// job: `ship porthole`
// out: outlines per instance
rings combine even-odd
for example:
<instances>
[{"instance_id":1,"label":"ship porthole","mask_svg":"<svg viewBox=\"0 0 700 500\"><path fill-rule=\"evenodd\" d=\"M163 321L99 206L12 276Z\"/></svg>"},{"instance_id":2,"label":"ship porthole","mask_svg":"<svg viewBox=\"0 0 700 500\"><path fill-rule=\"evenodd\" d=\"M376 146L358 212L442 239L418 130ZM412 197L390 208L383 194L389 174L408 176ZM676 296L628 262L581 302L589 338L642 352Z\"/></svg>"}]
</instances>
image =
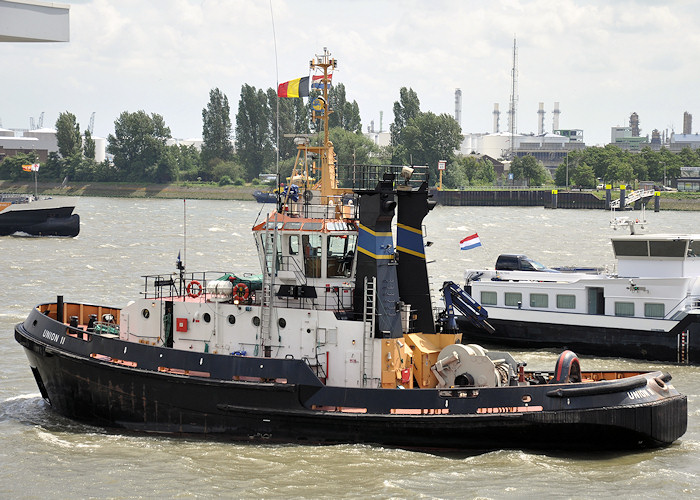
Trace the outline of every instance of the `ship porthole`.
<instances>
[{"instance_id":1,"label":"ship porthole","mask_svg":"<svg viewBox=\"0 0 700 500\"><path fill-rule=\"evenodd\" d=\"M228 315L227 319L229 324L234 325L236 321L236 317L235 316L231 314L232 315Z\"/></svg>"},{"instance_id":2,"label":"ship porthole","mask_svg":"<svg viewBox=\"0 0 700 500\"><path fill-rule=\"evenodd\" d=\"M211 321L211 317L209 313L204 313L202 317L205 322L208 323Z\"/></svg>"},{"instance_id":3,"label":"ship porthole","mask_svg":"<svg viewBox=\"0 0 700 500\"><path fill-rule=\"evenodd\" d=\"M280 328L285 328L286 326L286 320L284 318L280 318L278 321L278 324Z\"/></svg>"},{"instance_id":4,"label":"ship porthole","mask_svg":"<svg viewBox=\"0 0 700 500\"><path fill-rule=\"evenodd\" d=\"M253 325L257 327L258 326L260 325L260 318L258 316L254 316L252 319L252 321Z\"/></svg>"},{"instance_id":5,"label":"ship porthole","mask_svg":"<svg viewBox=\"0 0 700 500\"><path fill-rule=\"evenodd\" d=\"M149 318L150 314L150 312L149 310L144 308L142 311L142 315L145 319Z\"/></svg>"}]
</instances>

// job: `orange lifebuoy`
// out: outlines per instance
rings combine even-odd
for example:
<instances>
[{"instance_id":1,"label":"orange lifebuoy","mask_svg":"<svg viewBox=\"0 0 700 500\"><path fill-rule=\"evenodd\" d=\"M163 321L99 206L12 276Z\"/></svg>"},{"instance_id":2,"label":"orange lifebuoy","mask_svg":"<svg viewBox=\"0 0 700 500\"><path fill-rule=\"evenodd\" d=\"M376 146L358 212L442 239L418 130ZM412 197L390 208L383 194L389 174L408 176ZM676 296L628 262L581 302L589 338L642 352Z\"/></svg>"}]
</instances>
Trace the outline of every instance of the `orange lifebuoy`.
<instances>
[{"instance_id":1,"label":"orange lifebuoy","mask_svg":"<svg viewBox=\"0 0 700 500\"><path fill-rule=\"evenodd\" d=\"M188 296L193 297L191 298L196 298L200 296L202 292L202 288L201 284L197 281L193 280L187 285L186 289Z\"/></svg>"},{"instance_id":2,"label":"orange lifebuoy","mask_svg":"<svg viewBox=\"0 0 700 500\"><path fill-rule=\"evenodd\" d=\"M233 290L234 298L241 300L246 300L249 295L249 288L245 283L239 282L234 286Z\"/></svg>"}]
</instances>

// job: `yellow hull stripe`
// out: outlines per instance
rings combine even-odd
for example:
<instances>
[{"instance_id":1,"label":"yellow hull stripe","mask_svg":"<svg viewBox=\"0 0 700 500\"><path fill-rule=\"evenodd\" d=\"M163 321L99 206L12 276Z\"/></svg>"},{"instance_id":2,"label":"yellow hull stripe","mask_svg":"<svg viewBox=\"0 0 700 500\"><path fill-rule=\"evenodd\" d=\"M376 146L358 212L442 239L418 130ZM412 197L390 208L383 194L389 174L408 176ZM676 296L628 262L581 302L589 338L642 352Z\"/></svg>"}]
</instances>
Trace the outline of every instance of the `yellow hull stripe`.
<instances>
[{"instance_id":1,"label":"yellow hull stripe","mask_svg":"<svg viewBox=\"0 0 700 500\"><path fill-rule=\"evenodd\" d=\"M392 259L393 255L377 255L373 253L372 253L365 249L361 247L358 247L358 251L375 259Z\"/></svg>"},{"instance_id":2,"label":"yellow hull stripe","mask_svg":"<svg viewBox=\"0 0 700 500\"><path fill-rule=\"evenodd\" d=\"M360 223L359 228L362 230L374 236L393 236L391 232L377 232L373 231L365 226L361 224Z\"/></svg>"},{"instance_id":3,"label":"yellow hull stripe","mask_svg":"<svg viewBox=\"0 0 700 500\"><path fill-rule=\"evenodd\" d=\"M403 252L420 258L425 259L425 254L414 251L403 247L398 246L396 247L399 252Z\"/></svg>"},{"instance_id":4,"label":"yellow hull stripe","mask_svg":"<svg viewBox=\"0 0 700 500\"><path fill-rule=\"evenodd\" d=\"M422 230L408 226L404 224L397 223L397 227L400 228L413 232L422 236Z\"/></svg>"}]
</instances>

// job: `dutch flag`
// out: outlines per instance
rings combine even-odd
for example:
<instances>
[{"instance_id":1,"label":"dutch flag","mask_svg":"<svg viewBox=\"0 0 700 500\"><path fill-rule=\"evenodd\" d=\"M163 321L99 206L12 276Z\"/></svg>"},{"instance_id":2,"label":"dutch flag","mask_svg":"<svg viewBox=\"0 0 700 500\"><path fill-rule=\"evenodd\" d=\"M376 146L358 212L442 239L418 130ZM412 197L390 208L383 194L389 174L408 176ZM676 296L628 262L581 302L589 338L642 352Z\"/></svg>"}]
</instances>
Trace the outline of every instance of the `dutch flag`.
<instances>
[{"instance_id":1,"label":"dutch flag","mask_svg":"<svg viewBox=\"0 0 700 500\"><path fill-rule=\"evenodd\" d=\"M468 250L482 245L479 238L478 234L474 232L474 234L467 237L460 241L460 246L461 250Z\"/></svg>"}]
</instances>

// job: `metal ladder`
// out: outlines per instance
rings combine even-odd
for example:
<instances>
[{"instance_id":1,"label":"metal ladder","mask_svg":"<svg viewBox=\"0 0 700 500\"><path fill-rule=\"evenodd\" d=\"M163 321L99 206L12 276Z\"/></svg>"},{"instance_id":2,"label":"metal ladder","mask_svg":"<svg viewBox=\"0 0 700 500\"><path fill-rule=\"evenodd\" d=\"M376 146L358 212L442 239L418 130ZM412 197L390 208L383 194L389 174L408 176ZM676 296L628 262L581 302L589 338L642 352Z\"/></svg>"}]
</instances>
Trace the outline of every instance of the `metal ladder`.
<instances>
[{"instance_id":1,"label":"metal ladder","mask_svg":"<svg viewBox=\"0 0 700 500\"><path fill-rule=\"evenodd\" d=\"M271 311L272 301L272 293L274 278L277 272L277 266L276 243L278 236L276 229L271 232L268 224L266 227L264 239L264 266L263 279L261 293L261 305L260 344L262 348L262 356L267 357L271 356L270 352L272 341L271 337L272 325L272 315Z\"/></svg>"},{"instance_id":2,"label":"metal ladder","mask_svg":"<svg viewBox=\"0 0 700 500\"><path fill-rule=\"evenodd\" d=\"M376 317L376 277L373 276L369 281L367 276L364 280L363 324L363 355L362 362L363 386L367 386L369 380L373 379L372 373L374 344L372 340L374 336Z\"/></svg>"}]
</instances>

